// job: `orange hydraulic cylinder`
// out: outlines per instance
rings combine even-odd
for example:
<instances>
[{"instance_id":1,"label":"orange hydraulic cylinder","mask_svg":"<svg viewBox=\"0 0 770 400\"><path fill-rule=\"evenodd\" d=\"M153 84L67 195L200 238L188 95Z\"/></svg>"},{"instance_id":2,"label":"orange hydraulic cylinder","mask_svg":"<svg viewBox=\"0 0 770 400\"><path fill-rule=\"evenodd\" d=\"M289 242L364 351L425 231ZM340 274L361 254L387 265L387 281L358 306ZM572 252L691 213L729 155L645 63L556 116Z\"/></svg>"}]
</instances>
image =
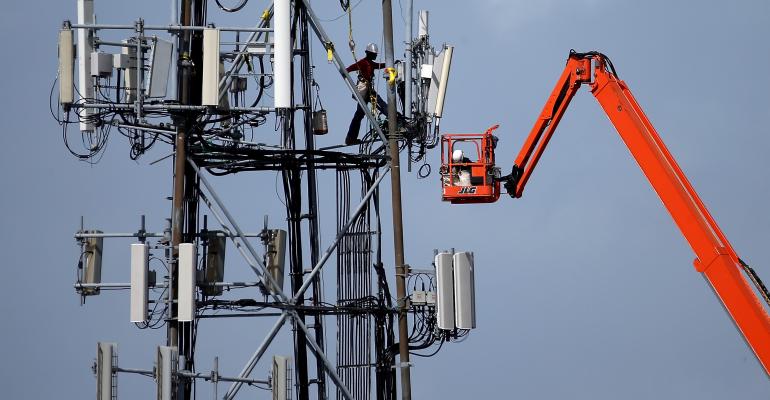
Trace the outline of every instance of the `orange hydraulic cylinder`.
<instances>
[{"instance_id":1,"label":"orange hydraulic cylinder","mask_svg":"<svg viewBox=\"0 0 770 400\"><path fill-rule=\"evenodd\" d=\"M703 274L768 375L770 376L770 317L747 280L739 263L739 258L717 225L625 84L603 68L601 61L597 60L594 80L591 84L591 90L613 124L696 255L695 266L697 271Z\"/></svg>"}]
</instances>

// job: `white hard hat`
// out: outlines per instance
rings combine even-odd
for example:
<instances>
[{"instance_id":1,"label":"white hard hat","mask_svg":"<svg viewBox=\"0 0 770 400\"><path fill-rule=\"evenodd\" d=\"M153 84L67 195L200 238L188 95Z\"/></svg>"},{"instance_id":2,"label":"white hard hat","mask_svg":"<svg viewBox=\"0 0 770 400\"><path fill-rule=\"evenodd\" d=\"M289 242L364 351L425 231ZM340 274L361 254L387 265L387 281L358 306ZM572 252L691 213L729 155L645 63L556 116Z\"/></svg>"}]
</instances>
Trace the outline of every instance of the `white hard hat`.
<instances>
[{"instance_id":1,"label":"white hard hat","mask_svg":"<svg viewBox=\"0 0 770 400\"><path fill-rule=\"evenodd\" d=\"M378 53L378 46L374 43L370 43L366 46L366 50L364 51L376 54Z\"/></svg>"},{"instance_id":2,"label":"white hard hat","mask_svg":"<svg viewBox=\"0 0 770 400\"><path fill-rule=\"evenodd\" d=\"M453 162L459 162L462 160L463 156L463 151L460 149L455 149L452 154L452 158Z\"/></svg>"}]
</instances>

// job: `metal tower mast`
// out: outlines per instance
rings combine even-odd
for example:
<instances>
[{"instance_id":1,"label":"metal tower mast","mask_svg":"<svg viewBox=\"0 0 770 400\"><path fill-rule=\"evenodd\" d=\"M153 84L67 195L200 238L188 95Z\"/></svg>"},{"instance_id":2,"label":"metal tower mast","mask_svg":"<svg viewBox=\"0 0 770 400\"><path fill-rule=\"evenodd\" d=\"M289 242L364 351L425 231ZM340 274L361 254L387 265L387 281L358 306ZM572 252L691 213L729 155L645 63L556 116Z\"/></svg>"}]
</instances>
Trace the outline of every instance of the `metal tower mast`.
<instances>
[{"instance_id":1,"label":"metal tower mast","mask_svg":"<svg viewBox=\"0 0 770 400\"><path fill-rule=\"evenodd\" d=\"M388 110L372 107L374 92L363 94L307 0L276 0L262 14L256 27L215 26L210 21L208 0L178 0L174 21L168 26L149 26L140 19L132 25L97 24L92 0L78 0L78 23L65 22L60 33L60 103L65 115L58 119L67 149L79 159L90 161L103 151L111 128L119 131L131 143L131 157L136 160L158 143L173 145L173 178L170 225L162 232L147 232L144 220L136 233L107 233L82 227L75 235L81 249L75 288L82 298L99 294L101 287L131 291L131 320L140 329L167 327L165 346L158 346L154 369L125 368L117 363L116 343L100 343L97 363L99 400L113 399L118 373L130 373L155 378L159 400L190 400L195 382L211 381L215 398L233 399L245 384L271 389L275 398L305 400L326 398L396 400L399 374L402 399L411 399L410 353L466 336L469 328L437 325L437 290L433 269L412 269L405 263L401 195L400 151L409 148L409 163L423 161L427 149L437 146L439 114L430 110L441 85L445 87L451 53L436 53L428 41L426 25L420 38L407 42L408 66L395 62L391 0L382 2ZM264 228L260 233L246 233L215 190L211 177L252 171L276 171L283 179L287 230ZM218 318L277 317L237 376L221 376L217 357L212 372L198 372L195 352L197 323ZM328 58L366 117L368 127L359 148L316 147L316 135L328 132L314 71L310 34L315 34ZM103 238L131 238L131 283L101 283L101 247ZM337 232L325 251L321 251L318 171L332 171L336 174ZM391 172L395 261L392 270L383 262L379 186ZM290 357L274 355L270 380L250 377L284 326L291 328L293 349ZM253 282L227 282L224 271L225 247L228 239L255 275ZM248 140L243 132L262 127L273 116L280 138L275 145ZM324 293L320 271L336 253L336 298ZM76 123L87 152L79 154L69 146L67 127ZM176 94L165 96L169 70L175 70ZM231 9L216 1L222 12L240 12L250 1L242 0ZM104 39L116 32L132 32L120 42ZM339 3L352 20L351 2ZM217 389L220 382L231 384L221 397ZM253 245L257 237L266 249L262 255ZM324 341L327 332L337 333L332 344ZM396 111L399 99L407 112L405 117ZM440 80L427 75L430 70L443 72ZM263 93L274 100L273 106L264 105ZM360 176L360 185L351 185L351 175ZM284 255L288 258L288 276L284 270ZM246 89L252 78L258 88ZM212 218L220 227L208 229ZM75 32L78 49L75 69ZM336 360L326 354L336 349ZM395 294L388 286L395 279ZM283 277L290 281L284 292ZM245 99L255 93L253 104ZM81 88L75 99L75 83Z\"/></svg>"}]
</instances>

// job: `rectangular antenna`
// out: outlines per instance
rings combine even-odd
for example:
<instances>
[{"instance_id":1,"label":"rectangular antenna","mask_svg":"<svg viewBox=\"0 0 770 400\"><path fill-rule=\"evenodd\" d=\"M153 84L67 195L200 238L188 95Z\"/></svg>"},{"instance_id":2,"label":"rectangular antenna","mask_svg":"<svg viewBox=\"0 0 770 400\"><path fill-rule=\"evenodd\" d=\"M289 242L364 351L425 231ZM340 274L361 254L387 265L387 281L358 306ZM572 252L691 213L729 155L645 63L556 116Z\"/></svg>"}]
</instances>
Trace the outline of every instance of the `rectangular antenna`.
<instances>
[{"instance_id":1,"label":"rectangular antenna","mask_svg":"<svg viewBox=\"0 0 770 400\"><path fill-rule=\"evenodd\" d=\"M159 98L164 98L166 97L172 59L173 43L159 38L155 38L151 53L149 75L146 84L146 92L148 97Z\"/></svg>"},{"instance_id":2,"label":"rectangular antenna","mask_svg":"<svg viewBox=\"0 0 770 400\"><path fill-rule=\"evenodd\" d=\"M423 38L429 35L429 10L420 10L418 20L418 37Z\"/></svg>"},{"instance_id":3,"label":"rectangular antenna","mask_svg":"<svg viewBox=\"0 0 770 400\"><path fill-rule=\"evenodd\" d=\"M266 268L278 286L278 290L283 290L286 243L286 238L287 232L284 230L274 229L268 231L269 238L267 242L266 259ZM273 286L268 282L269 289L270 293L275 294L277 292Z\"/></svg>"},{"instance_id":4,"label":"rectangular antenna","mask_svg":"<svg viewBox=\"0 0 770 400\"><path fill-rule=\"evenodd\" d=\"M117 367L117 343L98 342L97 347L96 367L95 368L97 384L97 400L112 400L117 394L117 380L113 369Z\"/></svg>"},{"instance_id":5,"label":"rectangular antenna","mask_svg":"<svg viewBox=\"0 0 770 400\"><path fill-rule=\"evenodd\" d=\"M291 387L290 382L291 358L282 356L273 356L272 379L272 400L291 400L290 389Z\"/></svg>"},{"instance_id":6,"label":"rectangular antenna","mask_svg":"<svg viewBox=\"0 0 770 400\"><path fill-rule=\"evenodd\" d=\"M101 283L102 256L103 250L103 237L90 237L85 240L83 259L84 271L82 279L82 283L89 284L97 284ZM81 293L84 295L98 295L101 290L97 287L93 287L91 288L84 288ZM99 234L103 232L96 230L91 231L87 231L87 233Z\"/></svg>"},{"instance_id":7,"label":"rectangular antenna","mask_svg":"<svg viewBox=\"0 0 770 400\"><path fill-rule=\"evenodd\" d=\"M196 283L197 261L196 248L195 244L189 243L179 243L178 270L178 294L177 298L178 304L178 313L177 320L185 322L193 321L195 316L195 293Z\"/></svg>"},{"instance_id":8,"label":"rectangular antenna","mask_svg":"<svg viewBox=\"0 0 770 400\"><path fill-rule=\"evenodd\" d=\"M124 102L131 103L136 100L137 70L137 50L135 45L129 46L122 46L122 50L121 53L127 57L127 65L124 66L122 62L120 68L125 68L124 77L125 97ZM122 43L127 44L131 43L127 40L123 40Z\"/></svg>"},{"instance_id":9,"label":"rectangular antenna","mask_svg":"<svg viewBox=\"0 0 770 400\"><path fill-rule=\"evenodd\" d=\"M208 28L203 30L203 62L202 85L202 105L207 106L217 106L220 104L219 97L219 82L221 73L220 68L220 30L212 28Z\"/></svg>"},{"instance_id":10,"label":"rectangular antenna","mask_svg":"<svg viewBox=\"0 0 770 400\"><path fill-rule=\"evenodd\" d=\"M176 374L178 359L178 351L177 347L159 346L156 353L156 372L155 376L157 387L157 400L172 400L174 391L174 375Z\"/></svg>"},{"instance_id":11,"label":"rectangular antenna","mask_svg":"<svg viewBox=\"0 0 770 400\"><path fill-rule=\"evenodd\" d=\"M95 99L93 84L91 74L91 66L90 57L93 50L93 31L89 29L77 29L78 84L78 92L83 99ZM94 0L77 0L77 18L78 24L94 24L95 20L94 13ZM95 129L92 124L85 122L80 122L80 131L92 131ZM81 121L94 112L90 109L84 109L81 113Z\"/></svg>"},{"instance_id":12,"label":"rectangular antenna","mask_svg":"<svg viewBox=\"0 0 770 400\"><path fill-rule=\"evenodd\" d=\"M72 29L62 29L59 34L59 45L58 49L59 61L59 102L63 105L71 105L74 101L74 37Z\"/></svg>"},{"instance_id":13,"label":"rectangular antenna","mask_svg":"<svg viewBox=\"0 0 770 400\"><path fill-rule=\"evenodd\" d=\"M453 330L455 327L454 290L453 265L452 254L448 252L441 252L435 256L436 280L437 291L436 306L437 324L439 329L448 330Z\"/></svg>"},{"instance_id":14,"label":"rectangular antenna","mask_svg":"<svg viewBox=\"0 0 770 400\"><path fill-rule=\"evenodd\" d=\"M218 282L222 282L224 278L224 272L227 237L220 231L207 231L207 241L208 243L205 270L204 279L207 284L212 284ZM204 286L202 290L206 296L217 296L223 293L223 286Z\"/></svg>"},{"instance_id":15,"label":"rectangular antenna","mask_svg":"<svg viewBox=\"0 0 770 400\"><path fill-rule=\"evenodd\" d=\"M459 329L472 329L476 327L475 308L475 288L473 254L470 252L459 252L454 254L453 258L454 280L455 325Z\"/></svg>"},{"instance_id":16,"label":"rectangular antenna","mask_svg":"<svg viewBox=\"0 0 770 400\"><path fill-rule=\"evenodd\" d=\"M133 323L139 323L146 322L148 311L148 280L149 248L147 244L141 243L131 244L131 278L130 301L130 321Z\"/></svg>"},{"instance_id":17,"label":"rectangular antenna","mask_svg":"<svg viewBox=\"0 0 770 400\"><path fill-rule=\"evenodd\" d=\"M431 80L429 90L427 109L428 112L433 112L436 117L441 118L443 114L443 107L452 59L453 50L453 46L446 46L439 54L434 57L434 61L432 69Z\"/></svg>"},{"instance_id":18,"label":"rectangular antenna","mask_svg":"<svg viewBox=\"0 0 770 400\"><path fill-rule=\"evenodd\" d=\"M274 77L274 100L275 108L291 108L291 90L292 72L291 68L292 56L291 27L291 0L274 0L274 45L275 49L273 69Z\"/></svg>"},{"instance_id":19,"label":"rectangular antenna","mask_svg":"<svg viewBox=\"0 0 770 400\"><path fill-rule=\"evenodd\" d=\"M437 118L441 118L443 114L443 110L449 76L453 52L453 46L447 46L444 51L444 56L442 64L441 73L439 80L439 83L435 109L434 113Z\"/></svg>"}]
</instances>

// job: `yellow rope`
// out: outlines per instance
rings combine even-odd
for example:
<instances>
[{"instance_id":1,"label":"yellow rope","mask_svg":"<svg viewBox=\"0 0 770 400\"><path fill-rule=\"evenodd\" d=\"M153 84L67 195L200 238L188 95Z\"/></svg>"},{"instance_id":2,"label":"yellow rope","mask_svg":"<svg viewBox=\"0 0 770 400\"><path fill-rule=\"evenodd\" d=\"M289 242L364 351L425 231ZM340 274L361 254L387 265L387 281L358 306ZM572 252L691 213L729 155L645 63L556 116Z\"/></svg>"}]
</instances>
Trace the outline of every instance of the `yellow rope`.
<instances>
[{"instance_id":1,"label":"yellow rope","mask_svg":"<svg viewBox=\"0 0 770 400\"><path fill-rule=\"evenodd\" d=\"M349 37L349 47L354 61L358 61L355 53L355 41L353 37L352 18L352 8L354 7L348 6L347 10L348 18L348 23L349 31L348 29Z\"/></svg>"}]
</instances>

